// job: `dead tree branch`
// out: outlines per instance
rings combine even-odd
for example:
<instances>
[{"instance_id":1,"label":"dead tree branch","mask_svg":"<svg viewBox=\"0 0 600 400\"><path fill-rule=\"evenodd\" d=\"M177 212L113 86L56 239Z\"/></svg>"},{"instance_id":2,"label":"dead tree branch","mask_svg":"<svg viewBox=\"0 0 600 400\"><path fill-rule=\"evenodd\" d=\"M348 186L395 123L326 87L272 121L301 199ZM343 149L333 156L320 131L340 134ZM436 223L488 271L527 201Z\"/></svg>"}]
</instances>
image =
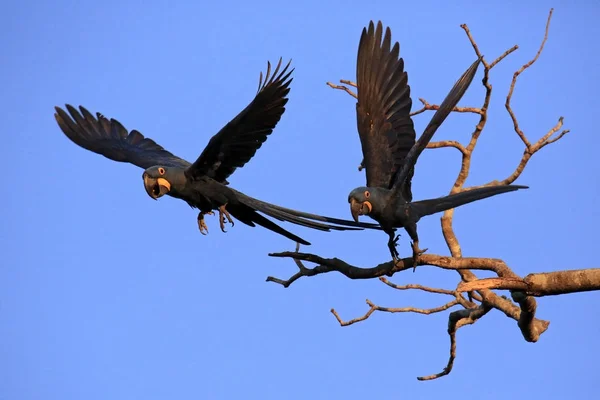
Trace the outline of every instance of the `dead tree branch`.
<instances>
[{"instance_id":1,"label":"dead tree branch","mask_svg":"<svg viewBox=\"0 0 600 400\"><path fill-rule=\"evenodd\" d=\"M363 316L347 321L343 321L335 310L336 309L331 309L332 314L336 317L341 326L348 326L361 321L368 319L373 312L377 311L393 313L403 313L410 312L428 315L429 314L437 313L448 309L459 304L459 301L455 299L441 306L433 308L425 309L413 307L394 308L384 307L376 305L367 298L366 303L371 307Z\"/></svg>"},{"instance_id":2,"label":"dead tree branch","mask_svg":"<svg viewBox=\"0 0 600 400\"><path fill-rule=\"evenodd\" d=\"M467 155L467 151L465 147L460 143L456 141L448 140L445 141L431 142L425 147L429 149L444 148L450 147L455 148L460 151L463 156Z\"/></svg>"},{"instance_id":3,"label":"dead tree branch","mask_svg":"<svg viewBox=\"0 0 600 400\"><path fill-rule=\"evenodd\" d=\"M525 295L539 297L576 293L599 290L600 288L600 269L583 269L581 270L572 270L529 274L525 278L505 277L480 279L467 282L460 282L457 288L457 292L464 292L477 291L485 289L506 290L521 292Z\"/></svg>"},{"instance_id":4,"label":"dead tree branch","mask_svg":"<svg viewBox=\"0 0 600 400\"><path fill-rule=\"evenodd\" d=\"M338 85L328 82L327 81L327 85L334 89L337 89L345 91L347 93L352 96L352 97L357 98L357 95L353 92L347 87L343 85ZM355 83L354 86L356 86Z\"/></svg>"},{"instance_id":5,"label":"dead tree branch","mask_svg":"<svg viewBox=\"0 0 600 400\"><path fill-rule=\"evenodd\" d=\"M492 308L485 304L484 304L474 309L467 309L455 311L449 314L448 331L450 339L450 354L448 362L445 368L439 373L427 376L417 377L417 379L423 381L436 379L449 374L453 367L454 361L456 357L456 334L458 329L463 326L473 324L479 319L489 312Z\"/></svg>"},{"instance_id":6,"label":"dead tree branch","mask_svg":"<svg viewBox=\"0 0 600 400\"><path fill-rule=\"evenodd\" d=\"M368 268L357 267L337 258L324 258L311 253L289 252L269 253L271 257L293 258L300 271L287 280L276 278L269 276L266 281L278 283L287 287L302 276L312 276L332 272L339 272L351 279L371 279L391 275L405 270L412 269L412 258L404 258L395 264L391 261ZM494 272L501 277L517 280L521 278L513 272L502 260L489 258L480 258L472 257L458 258L429 254L423 254L418 261L418 266L431 266L443 269L469 272L475 276L472 270L481 270ZM488 289L477 291L483 302L503 312L509 317L518 322L521 317L521 302L518 307L510 301L496 294ZM536 342L549 325L550 322L533 318L531 324L522 327L522 333L526 340ZM315 268L306 268L302 261L312 262L318 264ZM531 311L531 307L528 302L525 309ZM461 291L456 289L455 296ZM371 310L369 315L376 310ZM299 244L295 249L299 250Z\"/></svg>"}]
</instances>

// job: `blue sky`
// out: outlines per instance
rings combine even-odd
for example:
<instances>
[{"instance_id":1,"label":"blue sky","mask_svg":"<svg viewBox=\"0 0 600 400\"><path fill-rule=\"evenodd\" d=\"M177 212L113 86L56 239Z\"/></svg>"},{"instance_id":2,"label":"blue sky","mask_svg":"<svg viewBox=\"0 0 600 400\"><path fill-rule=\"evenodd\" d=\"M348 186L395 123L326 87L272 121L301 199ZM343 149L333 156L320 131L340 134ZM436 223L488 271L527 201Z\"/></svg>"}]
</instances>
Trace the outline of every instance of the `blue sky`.
<instances>
[{"instance_id":1,"label":"blue sky","mask_svg":"<svg viewBox=\"0 0 600 400\"><path fill-rule=\"evenodd\" d=\"M118 119L129 129L136 129L189 161L197 157L211 136L251 100L267 60L292 59L296 69L286 112L274 133L252 161L230 178L232 186L256 198L312 212L348 218L347 193L365 180L355 169L361 159L353 98L328 88L324 82L354 78L359 32L372 18L392 27L393 41L400 41L414 97L438 103L475 56L459 24L467 23L489 61L516 43L521 47L491 73L495 91L488 124L476 151L468 184L478 184L510 174L524 150L503 107L512 73L537 52L550 7L556 7L547 46L538 63L520 77L513 103L524 131L535 141L563 115L571 134L536 155L518 182L532 188L469 205L456 211L454 224L466 256L502 257L519 274L560 269L598 267L595 255L599 192L596 123L600 72L598 50L600 6L585 1L486 2L338 2L147 2L122 0L97 2L12 2L3 7L0 105L3 111L1 158L5 161L0 232L0 399L221 399L242 398L287 399L463 397L472 393L489 400L534 393L541 398L589 397L600 389L597 377L600 326L594 293L540 299L538 316L552 323L536 345L524 342L514 322L496 311L458 333L458 358L451 376L432 382L418 382L414 377L440 371L448 360L447 313L430 316L379 314L360 324L341 329L329 311L332 306L346 319L366 312L365 298L385 306L437 306L446 299L410 292L397 292L376 281L352 281L335 274L302 279L287 289L264 281L267 275L286 277L296 272L292 261L267 258L269 252L293 249L294 244L268 231L239 224L223 235L215 218L208 217L209 236L198 234L195 213L185 203L169 198L154 202L144 192L139 168L111 161L75 146L58 130L52 108L70 102ZM384 236L381 232L324 233L286 224L287 228L313 243L308 250L363 266L374 265L388 258ZM417 200L447 194L458 170L458 156L450 149L425 151L419 162L412 189ZM456 274L427 268L394 276L396 284L417 283L453 288L457 282ZM453 114L435 138L466 141L477 117ZM419 223L421 246L446 255L437 215ZM480 72L461 105L479 105L483 94ZM431 114L414 118L420 134ZM408 255L410 245L404 238L399 251Z\"/></svg>"}]
</instances>

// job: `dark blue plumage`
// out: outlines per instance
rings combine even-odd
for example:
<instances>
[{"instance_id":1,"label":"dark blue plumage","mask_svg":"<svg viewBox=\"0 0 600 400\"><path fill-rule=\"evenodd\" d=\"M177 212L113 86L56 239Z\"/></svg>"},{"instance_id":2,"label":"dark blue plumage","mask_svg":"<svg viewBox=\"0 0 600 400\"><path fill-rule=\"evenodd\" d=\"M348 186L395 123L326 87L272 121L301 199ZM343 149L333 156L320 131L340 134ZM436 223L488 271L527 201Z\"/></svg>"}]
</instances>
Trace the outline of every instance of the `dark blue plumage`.
<instances>
[{"instance_id":1,"label":"dark blue plumage","mask_svg":"<svg viewBox=\"0 0 600 400\"><path fill-rule=\"evenodd\" d=\"M108 119L98 112L95 117L83 107L79 106L79 111L70 105L66 105L67 112L57 106L55 117L59 126L66 136L79 146L102 155L112 160L131 163L145 170L142 176L145 188L149 196L155 199L167 195L184 200L192 207L199 209L198 224L201 233L206 234L208 230L203 216L212 214L213 210L218 210L221 229L225 231L225 220L233 224L232 216L250 226L259 225L295 241L306 245L310 243L280 227L259 213L281 220L322 231L337 230L359 230L363 228L379 229L376 224L357 223L284 208L252 198L228 186L227 178L238 168L243 167L255 154L272 132L284 112L293 69L288 72L289 63L281 70L281 59L272 74L270 63L264 78L261 73L258 92L250 104L213 136L195 162L191 163L174 155L136 130L128 131L115 119Z\"/></svg>"},{"instance_id":2,"label":"dark blue plumage","mask_svg":"<svg viewBox=\"0 0 600 400\"><path fill-rule=\"evenodd\" d=\"M368 29L363 29L360 40L357 61L357 125L364 159L360 167L366 169L366 186L353 189L348 197L353 218L357 222L360 215L367 215L378 222L383 230L388 234L388 248L395 261L397 257L395 229L403 226L412 239L413 259L415 265L420 254L426 250L421 250L418 244L417 223L422 217L499 194L513 191L527 187L518 185L486 187L434 199L412 202L411 182L418 157L426 147L433 135L462 97L474 78L481 58L472 64L452 88L417 141L413 123L410 114L412 104L407 74L404 70L404 61L399 56L399 43L395 43L391 49L391 30L386 28L384 36L381 21L376 26L371 20Z\"/></svg>"}]
</instances>

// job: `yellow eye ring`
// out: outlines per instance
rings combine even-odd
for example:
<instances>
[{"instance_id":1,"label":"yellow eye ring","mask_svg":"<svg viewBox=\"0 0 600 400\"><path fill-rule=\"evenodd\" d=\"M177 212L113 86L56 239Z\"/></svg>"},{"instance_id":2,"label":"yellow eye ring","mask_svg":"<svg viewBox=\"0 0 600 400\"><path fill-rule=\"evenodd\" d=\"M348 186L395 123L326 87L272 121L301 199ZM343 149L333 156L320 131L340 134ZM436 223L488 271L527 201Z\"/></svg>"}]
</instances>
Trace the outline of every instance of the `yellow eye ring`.
<instances>
[{"instance_id":1,"label":"yellow eye ring","mask_svg":"<svg viewBox=\"0 0 600 400\"><path fill-rule=\"evenodd\" d=\"M365 191L364 194L366 199L367 197L367 200L370 196L370 192L369 191Z\"/></svg>"},{"instance_id":2,"label":"yellow eye ring","mask_svg":"<svg viewBox=\"0 0 600 400\"><path fill-rule=\"evenodd\" d=\"M158 172L160 175L164 175L165 173L165 169L161 167L158 168Z\"/></svg>"}]
</instances>

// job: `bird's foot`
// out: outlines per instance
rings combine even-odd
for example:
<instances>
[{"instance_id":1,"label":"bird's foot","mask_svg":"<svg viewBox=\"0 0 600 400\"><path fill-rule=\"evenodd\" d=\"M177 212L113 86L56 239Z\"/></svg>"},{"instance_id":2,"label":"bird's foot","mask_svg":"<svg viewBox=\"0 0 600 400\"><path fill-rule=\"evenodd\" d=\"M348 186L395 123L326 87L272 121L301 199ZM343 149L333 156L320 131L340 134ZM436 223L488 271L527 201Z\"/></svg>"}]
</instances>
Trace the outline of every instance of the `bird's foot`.
<instances>
[{"instance_id":1,"label":"bird's foot","mask_svg":"<svg viewBox=\"0 0 600 400\"><path fill-rule=\"evenodd\" d=\"M396 245L399 236L397 236L394 240L389 242L388 245L392 259L393 263L391 268L393 269L401 260L399 256L399 253L396 247Z\"/></svg>"},{"instance_id":2,"label":"bird's foot","mask_svg":"<svg viewBox=\"0 0 600 400\"><path fill-rule=\"evenodd\" d=\"M207 235L208 233L208 228L205 221L204 216L206 214L208 214L213 215L214 213L212 211L207 213L200 212L198 215L197 220L199 229L201 234L203 235Z\"/></svg>"},{"instance_id":3,"label":"bird's foot","mask_svg":"<svg viewBox=\"0 0 600 400\"><path fill-rule=\"evenodd\" d=\"M419 257L423 254L429 249L426 248L421 250L419 247L418 242L414 241L411 244L413 252L413 272L415 271L419 261Z\"/></svg>"},{"instance_id":4,"label":"bird's foot","mask_svg":"<svg viewBox=\"0 0 600 400\"><path fill-rule=\"evenodd\" d=\"M220 227L222 231L222 232L226 232L225 227L225 217L229 223L230 223L232 227L234 226L234 222L231 217L229 213L226 209L226 204L218 208L219 213L219 217Z\"/></svg>"},{"instance_id":5,"label":"bird's foot","mask_svg":"<svg viewBox=\"0 0 600 400\"><path fill-rule=\"evenodd\" d=\"M400 234L397 234L393 240L392 242L388 243L389 248L392 258L394 265L396 265L400 260L399 253L397 249L398 242L400 238Z\"/></svg>"}]
</instances>

